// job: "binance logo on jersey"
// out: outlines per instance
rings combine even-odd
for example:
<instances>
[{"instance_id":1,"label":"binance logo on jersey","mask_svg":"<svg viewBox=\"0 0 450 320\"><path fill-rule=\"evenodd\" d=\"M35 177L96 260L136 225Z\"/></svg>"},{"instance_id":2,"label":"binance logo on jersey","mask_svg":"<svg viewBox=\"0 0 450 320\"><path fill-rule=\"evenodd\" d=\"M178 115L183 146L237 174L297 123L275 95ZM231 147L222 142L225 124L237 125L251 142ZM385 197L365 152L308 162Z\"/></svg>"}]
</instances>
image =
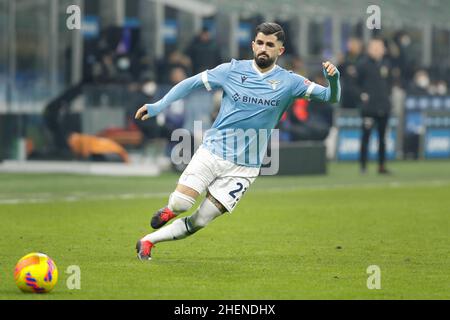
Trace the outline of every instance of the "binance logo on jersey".
<instances>
[{"instance_id":1,"label":"binance logo on jersey","mask_svg":"<svg viewBox=\"0 0 450 320\"><path fill-rule=\"evenodd\" d=\"M267 106L278 107L280 104L281 100L266 99L254 97L251 97L244 95L242 97L237 93L235 93L232 97L235 102L240 101L243 103L258 105Z\"/></svg>"},{"instance_id":2,"label":"binance logo on jersey","mask_svg":"<svg viewBox=\"0 0 450 320\"><path fill-rule=\"evenodd\" d=\"M280 100L266 99L259 98L255 97L251 97L247 96L243 95L245 96L242 96L242 102L245 103L260 105L267 106L278 107L280 104Z\"/></svg>"}]
</instances>

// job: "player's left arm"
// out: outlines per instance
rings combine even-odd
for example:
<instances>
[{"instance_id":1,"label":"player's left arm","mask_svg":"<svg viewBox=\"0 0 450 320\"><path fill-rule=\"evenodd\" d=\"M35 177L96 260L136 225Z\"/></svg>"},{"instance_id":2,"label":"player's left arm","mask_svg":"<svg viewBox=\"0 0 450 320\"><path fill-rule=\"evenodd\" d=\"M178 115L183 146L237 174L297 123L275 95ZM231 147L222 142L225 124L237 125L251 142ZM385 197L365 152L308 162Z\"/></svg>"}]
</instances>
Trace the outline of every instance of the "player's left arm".
<instances>
[{"instance_id":1,"label":"player's left arm","mask_svg":"<svg viewBox=\"0 0 450 320\"><path fill-rule=\"evenodd\" d=\"M318 84L314 83L311 84L312 87L308 88L310 98L315 100L334 103L340 101L341 92L340 81L339 83L340 74L338 70L335 65L328 61L322 63L323 67L323 73L325 77L329 83L329 87L324 87Z\"/></svg>"},{"instance_id":2,"label":"player's left arm","mask_svg":"<svg viewBox=\"0 0 450 320\"><path fill-rule=\"evenodd\" d=\"M214 88L221 87L225 81L229 73L231 63L224 63L211 70L207 70L189 78L185 79L170 89L168 93L160 100L152 104L146 104L137 110L135 115L135 119L146 120L151 117L155 116L174 102L185 97L192 91L195 89L203 87L210 91Z\"/></svg>"},{"instance_id":3,"label":"player's left arm","mask_svg":"<svg viewBox=\"0 0 450 320\"><path fill-rule=\"evenodd\" d=\"M192 91L203 86L203 82L201 78L201 73L191 77L183 80L169 90L169 92L160 100L155 103L151 104L146 104L137 110L135 115L135 119L146 120L158 114L167 107L174 102L185 97Z\"/></svg>"}]
</instances>

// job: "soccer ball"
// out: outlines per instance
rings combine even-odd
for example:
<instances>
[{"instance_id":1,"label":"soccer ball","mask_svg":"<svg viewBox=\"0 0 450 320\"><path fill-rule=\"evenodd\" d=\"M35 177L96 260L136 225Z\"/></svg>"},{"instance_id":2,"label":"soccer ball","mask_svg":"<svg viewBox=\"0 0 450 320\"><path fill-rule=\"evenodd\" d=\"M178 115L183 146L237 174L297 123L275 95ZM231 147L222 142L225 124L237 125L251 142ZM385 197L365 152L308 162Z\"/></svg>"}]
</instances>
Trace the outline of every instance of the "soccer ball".
<instances>
[{"instance_id":1,"label":"soccer ball","mask_svg":"<svg viewBox=\"0 0 450 320\"><path fill-rule=\"evenodd\" d=\"M44 293L51 291L57 283L58 275L57 267L51 258L42 253L30 253L19 260L15 267L14 274L15 282L19 289L25 292Z\"/></svg>"}]
</instances>

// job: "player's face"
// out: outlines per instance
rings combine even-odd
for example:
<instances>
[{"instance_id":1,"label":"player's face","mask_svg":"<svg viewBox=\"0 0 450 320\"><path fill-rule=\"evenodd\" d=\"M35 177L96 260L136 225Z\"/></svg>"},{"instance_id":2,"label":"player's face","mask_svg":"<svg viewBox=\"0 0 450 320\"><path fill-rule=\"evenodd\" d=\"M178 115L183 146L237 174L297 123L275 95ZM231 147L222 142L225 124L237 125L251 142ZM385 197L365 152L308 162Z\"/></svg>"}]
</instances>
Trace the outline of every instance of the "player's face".
<instances>
[{"instance_id":1,"label":"player's face","mask_svg":"<svg viewBox=\"0 0 450 320\"><path fill-rule=\"evenodd\" d=\"M279 56L284 53L285 48L284 48L282 43L277 39L275 35L266 35L260 32L257 35L252 43L252 47L254 55L255 62L260 68L265 69L272 66L276 61Z\"/></svg>"}]
</instances>

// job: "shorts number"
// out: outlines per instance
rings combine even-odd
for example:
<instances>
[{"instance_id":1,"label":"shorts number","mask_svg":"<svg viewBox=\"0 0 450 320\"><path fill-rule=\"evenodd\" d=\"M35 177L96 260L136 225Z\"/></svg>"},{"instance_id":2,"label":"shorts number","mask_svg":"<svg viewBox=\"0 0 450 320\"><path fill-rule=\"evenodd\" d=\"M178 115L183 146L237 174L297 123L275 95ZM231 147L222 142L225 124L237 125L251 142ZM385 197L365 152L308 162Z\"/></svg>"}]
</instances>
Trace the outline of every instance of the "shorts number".
<instances>
[{"instance_id":1,"label":"shorts number","mask_svg":"<svg viewBox=\"0 0 450 320\"><path fill-rule=\"evenodd\" d=\"M242 196L247 190L247 186L245 189L242 183L237 183L238 189L233 190L229 192L229 194L234 200L235 198L237 202L240 199L236 199L236 193L240 192L241 190L242 192Z\"/></svg>"},{"instance_id":2,"label":"shorts number","mask_svg":"<svg viewBox=\"0 0 450 320\"><path fill-rule=\"evenodd\" d=\"M231 191L230 193L229 191L229 195L234 199L236 198L236 194L235 196L236 193L241 191L243 188L243 184L241 183L237 183L237 184L239 188Z\"/></svg>"}]
</instances>

